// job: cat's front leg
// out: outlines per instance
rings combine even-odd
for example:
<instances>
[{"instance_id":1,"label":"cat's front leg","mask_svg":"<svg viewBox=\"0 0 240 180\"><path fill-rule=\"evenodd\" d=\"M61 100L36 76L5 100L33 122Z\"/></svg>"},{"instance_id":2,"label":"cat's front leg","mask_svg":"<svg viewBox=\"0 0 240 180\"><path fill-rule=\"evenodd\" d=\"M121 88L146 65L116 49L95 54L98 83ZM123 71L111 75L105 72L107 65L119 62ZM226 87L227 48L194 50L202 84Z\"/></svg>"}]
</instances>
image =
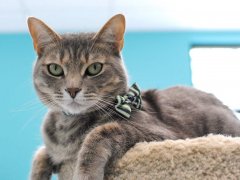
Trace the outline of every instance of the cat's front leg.
<instances>
[{"instance_id":1,"label":"cat's front leg","mask_svg":"<svg viewBox=\"0 0 240 180\"><path fill-rule=\"evenodd\" d=\"M104 177L104 170L106 165L110 159L113 160L114 158L121 157L131 146L135 144L135 142L131 141L131 137L127 136L132 133L126 133L126 129L116 122L112 122L114 123L109 123L101 126L94 129L88 134L83 143L80 152L79 152L77 165L74 173L73 180L102 180Z\"/></svg>"},{"instance_id":2,"label":"cat's front leg","mask_svg":"<svg viewBox=\"0 0 240 180\"><path fill-rule=\"evenodd\" d=\"M42 147L38 149L34 157L33 162L32 168L30 176L30 180L50 180L52 174L53 168L52 164L48 155L45 147Z\"/></svg>"}]
</instances>

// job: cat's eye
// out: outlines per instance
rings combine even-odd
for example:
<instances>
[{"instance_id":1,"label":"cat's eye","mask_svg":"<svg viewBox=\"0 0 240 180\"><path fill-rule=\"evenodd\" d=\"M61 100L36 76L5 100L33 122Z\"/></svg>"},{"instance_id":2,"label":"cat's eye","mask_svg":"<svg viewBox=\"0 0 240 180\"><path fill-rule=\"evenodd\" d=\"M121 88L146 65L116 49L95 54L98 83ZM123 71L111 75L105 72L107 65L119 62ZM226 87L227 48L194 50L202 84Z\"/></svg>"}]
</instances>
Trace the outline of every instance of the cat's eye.
<instances>
[{"instance_id":1,"label":"cat's eye","mask_svg":"<svg viewBox=\"0 0 240 180\"><path fill-rule=\"evenodd\" d=\"M58 77L63 75L64 73L62 67L60 65L53 63L48 65L48 70L51 75L56 76Z\"/></svg>"},{"instance_id":2,"label":"cat's eye","mask_svg":"<svg viewBox=\"0 0 240 180\"><path fill-rule=\"evenodd\" d=\"M101 63L94 63L89 66L88 67L86 71L86 74L89 76L94 76L100 73L102 69L103 64Z\"/></svg>"}]
</instances>

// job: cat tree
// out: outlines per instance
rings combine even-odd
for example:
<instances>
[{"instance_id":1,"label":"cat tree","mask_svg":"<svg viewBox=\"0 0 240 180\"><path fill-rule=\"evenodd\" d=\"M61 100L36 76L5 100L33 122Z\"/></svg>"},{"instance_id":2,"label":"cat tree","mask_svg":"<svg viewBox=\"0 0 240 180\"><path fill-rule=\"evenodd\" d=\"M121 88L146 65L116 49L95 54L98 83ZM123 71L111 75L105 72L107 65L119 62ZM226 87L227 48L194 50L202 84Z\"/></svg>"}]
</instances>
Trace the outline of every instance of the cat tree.
<instances>
[{"instance_id":1,"label":"cat tree","mask_svg":"<svg viewBox=\"0 0 240 180\"><path fill-rule=\"evenodd\" d=\"M119 180L136 180L179 179L205 179L240 179L240 137L233 138L220 135L208 135L210 136L192 139L182 140L168 140L161 142L140 143L130 150L116 163L115 167L108 172L107 179L112 180L112 179Z\"/></svg>"}]
</instances>

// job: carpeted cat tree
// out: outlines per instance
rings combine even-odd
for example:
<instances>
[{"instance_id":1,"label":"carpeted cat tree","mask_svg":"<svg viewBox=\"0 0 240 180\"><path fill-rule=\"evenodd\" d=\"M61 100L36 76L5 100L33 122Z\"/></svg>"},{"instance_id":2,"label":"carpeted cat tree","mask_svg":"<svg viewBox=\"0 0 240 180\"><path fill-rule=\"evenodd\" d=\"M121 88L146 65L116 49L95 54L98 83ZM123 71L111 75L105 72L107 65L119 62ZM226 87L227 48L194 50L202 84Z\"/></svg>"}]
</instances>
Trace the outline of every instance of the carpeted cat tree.
<instances>
[{"instance_id":1,"label":"carpeted cat tree","mask_svg":"<svg viewBox=\"0 0 240 180\"><path fill-rule=\"evenodd\" d=\"M107 179L112 180L112 179L119 180L135 180L178 179L182 180L185 179L201 179L207 180L224 179L240 179L240 137L233 138L220 135L208 135L210 136L192 139L182 140L168 140L161 142L140 143L130 150L116 163L115 167L108 172Z\"/></svg>"}]
</instances>

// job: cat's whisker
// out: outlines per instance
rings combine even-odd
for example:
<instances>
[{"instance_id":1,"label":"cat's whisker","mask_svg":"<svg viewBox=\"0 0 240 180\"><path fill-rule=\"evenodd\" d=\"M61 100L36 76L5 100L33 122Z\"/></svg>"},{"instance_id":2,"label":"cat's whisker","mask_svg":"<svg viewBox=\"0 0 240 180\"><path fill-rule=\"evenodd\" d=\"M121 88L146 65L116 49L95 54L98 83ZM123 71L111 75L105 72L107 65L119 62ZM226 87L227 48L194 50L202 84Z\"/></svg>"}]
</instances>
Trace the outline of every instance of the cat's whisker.
<instances>
[{"instance_id":1,"label":"cat's whisker","mask_svg":"<svg viewBox=\"0 0 240 180\"><path fill-rule=\"evenodd\" d=\"M114 109L112 109L107 106L104 106L104 108L106 108L108 111L110 111L119 117L120 117L126 120L129 120L124 117L121 114L117 113ZM102 103L106 103L107 104L106 101L103 100L102 99L99 99ZM113 105L113 104L110 104L110 105ZM112 115L111 118L112 118ZM109 104L108 104L109 105Z\"/></svg>"},{"instance_id":2,"label":"cat's whisker","mask_svg":"<svg viewBox=\"0 0 240 180\"><path fill-rule=\"evenodd\" d=\"M101 109L102 107L105 111L105 108L108 108L104 105L106 104L104 104L100 101L99 100L96 104L100 106L101 106Z\"/></svg>"},{"instance_id":3,"label":"cat's whisker","mask_svg":"<svg viewBox=\"0 0 240 180\"><path fill-rule=\"evenodd\" d=\"M39 100L37 99L32 99L34 100L30 100L30 101L23 104L16 108L14 108L9 112L21 112L26 111L33 110L37 108L42 106Z\"/></svg>"},{"instance_id":4,"label":"cat's whisker","mask_svg":"<svg viewBox=\"0 0 240 180\"><path fill-rule=\"evenodd\" d=\"M40 117L40 114L43 114L44 110L45 112L45 107L43 106L41 107L36 111L34 111L34 115L32 117L31 116L29 120L27 120L27 123L26 121L22 127L21 126L21 131L23 131L33 120L38 119L35 117Z\"/></svg>"},{"instance_id":5,"label":"cat's whisker","mask_svg":"<svg viewBox=\"0 0 240 180\"><path fill-rule=\"evenodd\" d=\"M102 115L106 114L106 112L100 105L96 103L97 104L95 104L97 108L96 109L100 111L98 112L103 114ZM107 115L108 115L108 114L107 113Z\"/></svg>"},{"instance_id":6,"label":"cat's whisker","mask_svg":"<svg viewBox=\"0 0 240 180\"><path fill-rule=\"evenodd\" d=\"M104 114L105 113L102 108L102 107L97 104L94 105L97 105L93 107L97 107L95 109L100 111L98 112L102 112Z\"/></svg>"},{"instance_id":7,"label":"cat's whisker","mask_svg":"<svg viewBox=\"0 0 240 180\"><path fill-rule=\"evenodd\" d=\"M107 116L112 120L114 119L112 115L107 111L103 108L105 108L103 104L99 103L101 104L98 104ZM96 103L96 105L97 105L97 104Z\"/></svg>"},{"instance_id":8,"label":"cat's whisker","mask_svg":"<svg viewBox=\"0 0 240 180\"><path fill-rule=\"evenodd\" d=\"M105 95L101 95L93 93L89 94L84 94L84 96L88 96L89 95L93 97L107 98L111 99L115 99L116 98L111 96Z\"/></svg>"},{"instance_id":9,"label":"cat's whisker","mask_svg":"<svg viewBox=\"0 0 240 180\"><path fill-rule=\"evenodd\" d=\"M53 107L58 106L57 103L50 99L44 99L43 97L42 101L47 105L50 107Z\"/></svg>"},{"instance_id":10,"label":"cat's whisker","mask_svg":"<svg viewBox=\"0 0 240 180\"><path fill-rule=\"evenodd\" d=\"M99 98L98 100L107 104L111 106L114 106L114 103L109 102L105 100Z\"/></svg>"}]
</instances>

